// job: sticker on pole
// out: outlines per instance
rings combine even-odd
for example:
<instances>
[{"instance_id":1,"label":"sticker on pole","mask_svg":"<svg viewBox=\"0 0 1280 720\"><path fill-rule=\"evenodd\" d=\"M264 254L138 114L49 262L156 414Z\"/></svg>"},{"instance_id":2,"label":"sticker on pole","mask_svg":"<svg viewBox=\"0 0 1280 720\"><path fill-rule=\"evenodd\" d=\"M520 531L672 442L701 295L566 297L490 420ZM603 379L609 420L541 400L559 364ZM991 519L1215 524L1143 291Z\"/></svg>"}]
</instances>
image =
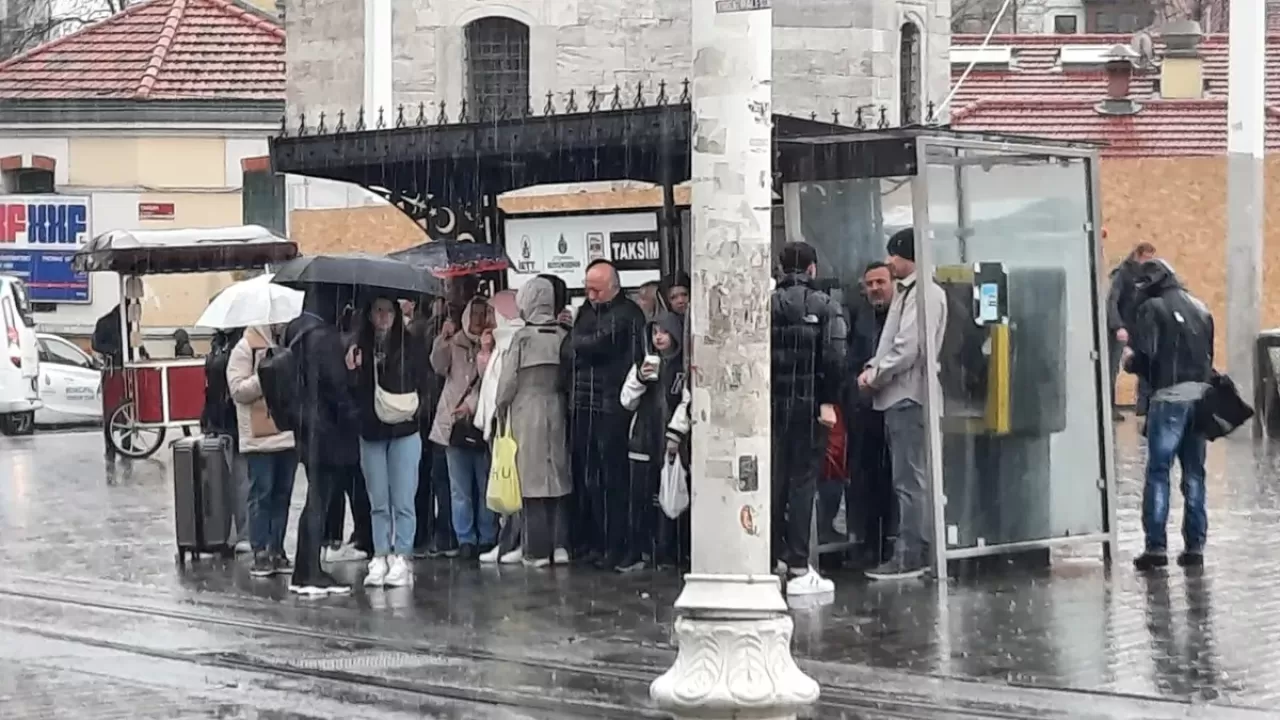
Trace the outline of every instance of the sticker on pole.
<instances>
[{"instance_id":1,"label":"sticker on pole","mask_svg":"<svg viewBox=\"0 0 1280 720\"><path fill-rule=\"evenodd\" d=\"M717 13L729 13L771 9L771 0L716 0L715 4Z\"/></svg>"}]
</instances>

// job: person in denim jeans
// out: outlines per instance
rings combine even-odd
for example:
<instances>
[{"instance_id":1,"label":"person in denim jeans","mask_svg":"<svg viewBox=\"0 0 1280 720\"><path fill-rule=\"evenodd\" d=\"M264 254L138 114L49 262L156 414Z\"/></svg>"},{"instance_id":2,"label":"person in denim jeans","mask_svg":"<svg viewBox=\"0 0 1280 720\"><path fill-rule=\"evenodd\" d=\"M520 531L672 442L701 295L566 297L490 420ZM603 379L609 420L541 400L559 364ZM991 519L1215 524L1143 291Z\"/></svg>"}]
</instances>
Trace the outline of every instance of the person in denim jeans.
<instances>
[{"instance_id":1,"label":"person in denim jeans","mask_svg":"<svg viewBox=\"0 0 1280 720\"><path fill-rule=\"evenodd\" d=\"M283 550L289 509L298 462L293 432L279 430L270 416L257 374L257 368L269 348L275 347L281 328L249 327L234 347L228 359L226 372L228 389L236 408L239 449L247 464L250 486L248 502L250 541L254 556L251 574L258 577L292 573L293 567Z\"/></svg>"},{"instance_id":2,"label":"person in denim jeans","mask_svg":"<svg viewBox=\"0 0 1280 720\"><path fill-rule=\"evenodd\" d=\"M459 324L450 318L444 322L433 344L430 359L432 368L445 379L430 436L431 442L444 446L450 482L453 527L459 546L459 556L465 560L474 560L497 544L498 525L496 516L485 504L490 461L489 450L482 442L469 441L466 436L477 437L478 429L472 431L478 400L480 380L493 348L492 331L495 325L492 309L483 297L475 297L464 307Z\"/></svg>"},{"instance_id":3,"label":"person in denim jeans","mask_svg":"<svg viewBox=\"0 0 1280 720\"><path fill-rule=\"evenodd\" d=\"M1147 465L1143 501L1144 552L1134 560L1135 569L1146 571L1167 565L1166 523L1169 509L1170 469L1176 457L1182 469L1181 489L1184 496L1183 551L1177 562L1182 566L1202 566L1207 530L1205 503L1205 471L1206 437L1196 424L1197 405L1207 389L1213 370L1214 344L1214 319L1204 303L1184 289L1170 266L1161 259L1143 261L1135 284L1141 299L1129 337L1125 368L1146 381L1151 389L1147 418Z\"/></svg>"},{"instance_id":4,"label":"person in denim jeans","mask_svg":"<svg viewBox=\"0 0 1280 720\"><path fill-rule=\"evenodd\" d=\"M416 344L408 340L401 311L392 298L378 297L365 307L355 344L347 350L346 367L356 373L356 396L360 419L360 462L370 503L374 553L364 582L366 586L402 586L412 583L412 570L409 563L413 550L417 522L415 501L422 448L415 416L393 424L382 421L376 409L375 392L382 392L399 396L418 393L420 353L416 352Z\"/></svg>"}]
</instances>

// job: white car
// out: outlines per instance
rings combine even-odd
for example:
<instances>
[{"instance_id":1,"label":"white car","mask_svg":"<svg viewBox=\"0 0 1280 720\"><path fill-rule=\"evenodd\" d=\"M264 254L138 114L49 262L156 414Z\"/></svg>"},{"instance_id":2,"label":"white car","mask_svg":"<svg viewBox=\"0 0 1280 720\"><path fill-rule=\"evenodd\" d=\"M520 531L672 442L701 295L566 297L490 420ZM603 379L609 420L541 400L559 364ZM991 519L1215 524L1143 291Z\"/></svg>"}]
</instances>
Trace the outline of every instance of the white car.
<instances>
[{"instance_id":1,"label":"white car","mask_svg":"<svg viewBox=\"0 0 1280 720\"><path fill-rule=\"evenodd\" d=\"M0 326L5 332L0 344L6 351L0 355L0 433L7 435L29 435L34 429L33 417L40 404L37 386L38 362L35 327L25 286L21 279L8 275L0 275Z\"/></svg>"},{"instance_id":2,"label":"white car","mask_svg":"<svg viewBox=\"0 0 1280 720\"><path fill-rule=\"evenodd\" d=\"M99 361L68 340L53 334L37 333L39 355L39 394L44 406L35 412L35 423L40 426L100 423L102 419L101 368Z\"/></svg>"}]
</instances>

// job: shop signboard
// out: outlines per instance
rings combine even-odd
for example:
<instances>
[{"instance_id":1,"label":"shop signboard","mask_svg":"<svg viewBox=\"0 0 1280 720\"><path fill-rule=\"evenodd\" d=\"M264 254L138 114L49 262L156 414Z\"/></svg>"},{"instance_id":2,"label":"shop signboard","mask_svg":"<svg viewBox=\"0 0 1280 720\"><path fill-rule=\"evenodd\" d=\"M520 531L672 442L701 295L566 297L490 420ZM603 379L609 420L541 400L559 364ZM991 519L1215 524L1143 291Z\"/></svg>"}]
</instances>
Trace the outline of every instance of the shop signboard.
<instances>
[{"instance_id":1,"label":"shop signboard","mask_svg":"<svg viewBox=\"0 0 1280 720\"><path fill-rule=\"evenodd\" d=\"M90 237L90 198L81 196L43 195L0 195L0 274L14 275L23 279L28 288L30 300L35 303L67 303L86 304L91 302L88 274L74 272L71 267L71 257Z\"/></svg>"},{"instance_id":2,"label":"shop signboard","mask_svg":"<svg viewBox=\"0 0 1280 720\"><path fill-rule=\"evenodd\" d=\"M504 223L506 250L513 267L508 274L509 285L515 289L537 274L552 274L561 277L571 290L583 289L586 266L598 259L611 260L618 269L624 288L634 288L660 277L661 265L661 246L658 240L656 212L638 212L559 216L509 216Z\"/></svg>"}]
</instances>

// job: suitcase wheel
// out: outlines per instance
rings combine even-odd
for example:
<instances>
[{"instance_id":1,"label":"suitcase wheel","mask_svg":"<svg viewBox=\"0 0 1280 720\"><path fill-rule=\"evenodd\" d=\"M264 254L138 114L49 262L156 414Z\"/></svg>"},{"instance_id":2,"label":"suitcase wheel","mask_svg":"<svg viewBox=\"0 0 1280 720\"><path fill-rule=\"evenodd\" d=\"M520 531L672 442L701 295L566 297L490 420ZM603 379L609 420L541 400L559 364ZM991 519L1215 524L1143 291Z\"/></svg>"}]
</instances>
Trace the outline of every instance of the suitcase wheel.
<instances>
[{"instance_id":1,"label":"suitcase wheel","mask_svg":"<svg viewBox=\"0 0 1280 720\"><path fill-rule=\"evenodd\" d=\"M177 552L175 557L176 563L180 566L185 565L186 556L186 552L180 548Z\"/></svg>"}]
</instances>

